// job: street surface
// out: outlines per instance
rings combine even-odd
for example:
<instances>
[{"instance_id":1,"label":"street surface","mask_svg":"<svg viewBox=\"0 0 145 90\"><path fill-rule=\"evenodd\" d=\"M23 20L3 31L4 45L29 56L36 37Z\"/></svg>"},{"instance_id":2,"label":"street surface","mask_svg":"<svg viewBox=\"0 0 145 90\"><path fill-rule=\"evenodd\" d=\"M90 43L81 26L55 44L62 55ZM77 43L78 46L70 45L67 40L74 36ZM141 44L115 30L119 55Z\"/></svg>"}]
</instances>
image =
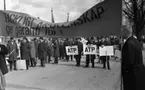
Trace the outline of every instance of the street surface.
<instances>
[{"instance_id":1,"label":"street surface","mask_svg":"<svg viewBox=\"0 0 145 90\"><path fill-rule=\"evenodd\" d=\"M75 60L73 61L65 62L60 60L58 65L50 64L46 64L46 66L45 68L39 67L39 63L38 62L38 66L34 68L32 67L28 70L21 70L9 72L6 76L7 87L6 90L119 90L120 88L120 62L117 60L111 60L110 62L111 70L103 69L102 70L102 65L96 63L95 66L97 67L93 68L83 68L83 67L85 64L85 62L83 58L81 65L81 67L75 67Z\"/></svg>"}]
</instances>

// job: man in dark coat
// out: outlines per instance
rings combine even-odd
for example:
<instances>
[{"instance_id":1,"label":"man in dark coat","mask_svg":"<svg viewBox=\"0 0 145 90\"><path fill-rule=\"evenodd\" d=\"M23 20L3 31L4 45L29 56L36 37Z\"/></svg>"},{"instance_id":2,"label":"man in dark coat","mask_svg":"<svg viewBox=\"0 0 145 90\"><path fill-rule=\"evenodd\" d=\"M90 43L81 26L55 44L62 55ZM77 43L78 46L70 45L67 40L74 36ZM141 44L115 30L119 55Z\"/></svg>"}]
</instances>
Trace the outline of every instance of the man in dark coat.
<instances>
[{"instance_id":1,"label":"man in dark coat","mask_svg":"<svg viewBox=\"0 0 145 90\"><path fill-rule=\"evenodd\" d=\"M37 39L35 37L34 39L35 50L36 52L35 51L36 59L36 63L37 65L38 53L38 44L39 44Z\"/></svg>"},{"instance_id":2,"label":"man in dark coat","mask_svg":"<svg viewBox=\"0 0 145 90\"><path fill-rule=\"evenodd\" d=\"M76 38L77 41L76 41L74 45L77 45L78 47L78 55L75 55L74 57L76 60L76 66L78 66L79 67L81 62L81 58L83 50L83 44L79 41L81 41L81 38Z\"/></svg>"},{"instance_id":3,"label":"man in dark coat","mask_svg":"<svg viewBox=\"0 0 145 90\"><path fill-rule=\"evenodd\" d=\"M100 46L101 46L102 42L100 38L99 37L97 44L97 45L98 51ZM98 62L96 63L102 63L101 59L100 61L100 56L98 55L97 54L98 58Z\"/></svg>"},{"instance_id":4,"label":"man in dark coat","mask_svg":"<svg viewBox=\"0 0 145 90\"><path fill-rule=\"evenodd\" d=\"M100 60L102 60L104 70L105 68L106 70L106 65L107 63L107 67L110 71L110 61L109 63L110 56L100 56ZM102 41L101 47L110 45L110 44L107 40L106 41L104 37Z\"/></svg>"},{"instance_id":5,"label":"man in dark coat","mask_svg":"<svg viewBox=\"0 0 145 90\"><path fill-rule=\"evenodd\" d=\"M8 73L8 69L6 64L5 55L8 54L8 50L6 46L2 44L0 44L0 79L1 77L0 81L1 79L0 83L1 81L0 86L0 90L5 90L5 88L6 84L5 86L6 83L4 75Z\"/></svg>"},{"instance_id":6,"label":"man in dark coat","mask_svg":"<svg viewBox=\"0 0 145 90\"><path fill-rule=\"evenodd\" d=\"M57 38L56 37L53 43L54 45L53 44L54 53L53 51L54 55L54 63L52 64L58 64L59 51L59 43Z\"/></svg>"},{"instance_id":7,"label":"man in dark coat","mask_svg":"<svg viewBox=\"0 0 145 90\"><path fill-rule=\"evenodd\" d=\"M48 63L47 56L48 56L47 52L48 46L48 42L45 38L44 40L44 49L45 47L44 57L45 63Z\"/></svg>"},{"instance_id":8,"label":"man in dark coat","mask_svg":"<svg viewBox=\"0 0 145 90\"><path fill-rule=\"evenodd\" d=\"M29 42L27 38L25 37L24 36L23 41L20 48L21 50L20 49L21 53L21 58L25 60L26 60L26 65L27 71L29 69L30 61L30 53L31 47Z\"/></svg>"},{"instance_id":9,"label":"man in dark coat","mask_svg":"<svg viewBox=\"0 0 145 90\"><path fill-rule=\"evenodd\" d=\"M64 44L63 40L60 40L59 45L59 47L60 59L64 59Z\"/></svg>"},{"instance_id":10,"label":"man in dark coat","mask_svg":"<svg viewBox=\"0 0 145 90\"><path fill-rule=\"evenodd\" d=\"M128 26L123 26L122 33L123 38L127 39L126 40L126 41L123 46L122 49L122 69L121 67L123 81L123 85L124 89L122 90L145 90L145 68L143 64L142 53L141 45L140 45L139 41L138 41L136 36L132 35L132 28Z\"/></svg>"},{"instance_id":11,"label":"man in dark coat","mask_svg":"<svg viewBox=\"0 0 145 90\"><path fill-rule=\"evenodd\" d=\"M94 63L95 65L94 61L96 57L94 56L96 55L86 55L86 66L84 67L89 67L90 61L91 59L92 67L93 69L94 67ZM92 37L90 38L88 38L88 43L87 41L86 45L95 45L95 42L93 40L95 39Z\"/></svg>"},{"instance_id":12,"label":"man in dark coat","mask_svg":"<svg viewBox=\"0 0 145 90\"><path fill-rule=\"evenodd\" d=\"M70 46L73 46L74 44L74 42L72 38L70 38L69 43L70 41ZM73 61L73 57L75 56L71 55L70 54L71 61Z\"/></svg>"},{"instance_id":13,"label":"man in dark coat","mask_svg":"<svg viewBox=\"0 0 145 90\"><path fill-rule=\"evenodd\" d=\"M52 52L53 48L52 50L53 46L52 48L52 42L50 38L49 37L47 44L48 48L47 46L47 55L48 57L47 62L50 63L52 61L51 58L53 54L52 55L53 50Z\"/></svg>"},{"instance_id":14,"label":"man in dark coat","mask_svg":"<svg viewBox=\"0 0 145 90\"><path fill-rule=\"evenodd\" d=\"M45 57L47 50L45 46L46 42L45 44L43 37L40 37L40 43L38 45L38 55L41 62L41 67L45 67L45 59L46 55Z\"/></svg>"},{"instance_id":15,"label":"man in dark coat","mask_svg":"<svg viewBox=\"0 0 145 90\"><path fill-rule=\"evenodd\" d=\"M67 55L66 50L66 46L70 46L70 43L68 38L64 41L64 45L65 55L66 61L69 61L69 55Z\"/></svg>"}]
</instances>

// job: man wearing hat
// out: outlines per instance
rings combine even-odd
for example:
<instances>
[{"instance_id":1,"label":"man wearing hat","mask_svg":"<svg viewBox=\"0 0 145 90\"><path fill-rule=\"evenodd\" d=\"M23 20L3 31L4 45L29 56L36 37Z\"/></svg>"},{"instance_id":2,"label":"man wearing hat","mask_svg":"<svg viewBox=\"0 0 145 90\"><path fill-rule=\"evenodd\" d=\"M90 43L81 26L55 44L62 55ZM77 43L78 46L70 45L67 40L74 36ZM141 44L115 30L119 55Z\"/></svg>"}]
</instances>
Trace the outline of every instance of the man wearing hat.
<instances>
[{"instance_id":1,"label":"man wearing hat","mask_svg":"<svg viewBox=\"0 0 145 90\"><path fill-rule=\"evenodd\" d=\"M27 71L29 69L30 61L30 54L31 46L27 38L25 36L23 39L23 43L22 43L20 48L21 50L21 58L25 60L26 60L26 65Z\"/></svg>"},{"instance_id":2,"label":"man wearing hat","mask_svg":"<svg viewBox=\"0 0 145 90\"><path fill-rule=\"evenodd\" d=\"M18 49L17 45L14 41L13 36L12 38L11 36L10 41L7 45L8 51L8 57L9 57L8 61L10 65L10 71L12 71L14 65L14 70L18 69L16 67L16 62L18 54Z\"/></svg>"},{"instance_id":3,"label":"man wearing hat","mask_svg":"<svg viewBox=\"0 0 145 90\"><path fill-rule=\"evenodd\" d=\"M81 38L76 38L77 42L76 40L75 45L79 46L78 47L78 55L75 55L74 57L76 60L76 66L78 66L79 68L81 61L81 57L83 50L83 44L79 41L81 41Z\"/></svg>"},{"instance_id":4,"label":"man wearing hat","mask_svg":"<svg viewBox=\"0 0 145 90\"><path fill-rule=\"evenodd\" d=\"M45 67L45 55L47 54L44 54L48 51L47 50L45 47L45 43L43 37L40 37L40 43L38 45L38 56L41 61L41 67Z\"/></svg>"},{"instance_id":5,"label":"man wearing hat","mask_svg":"<svg viewBox=\"0 0 145 90\"><path fill-rule=\"evenodd\" d=\"M92 68L96 67L93 65L95 65L94 61L96 57L94 53L94 56L93 54L91 55L86 55L86 67L85 65L86 68L89 67L90 60L92 64ZM87 41L86 45L95 45L94 39L95 38L92 37L88 38L88 43Z\"/></svg>"}]
</instances>

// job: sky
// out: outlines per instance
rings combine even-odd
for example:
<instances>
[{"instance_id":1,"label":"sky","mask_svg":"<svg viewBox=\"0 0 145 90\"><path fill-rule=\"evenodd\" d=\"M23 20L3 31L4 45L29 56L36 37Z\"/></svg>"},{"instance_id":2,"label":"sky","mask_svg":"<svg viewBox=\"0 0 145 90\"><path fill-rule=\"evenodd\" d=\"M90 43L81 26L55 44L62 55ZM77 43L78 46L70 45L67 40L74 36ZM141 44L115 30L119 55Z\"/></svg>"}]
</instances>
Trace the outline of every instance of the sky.
<instances>
[{"instance_id":1,"label":"sky","mask_svg":"<svg viewBox=\"0 0 145 90\"><path fill-rule=\"evenodd\" d=\"M98 3L101 0L6 0L6 9L9 10L20 12L28 13L29 14L35 17L40 17L40 19L45 20L49 22L51 22L51 8L53 8L53 11L55 22L66 22L67 20L67 15L68 11L70 13L69 18L70 22L72 20L78 19L77 18L90 8ZM4 9L3 4L4 0L0 0L0 10L3 10Z\"/></svg>"}]
</instances>

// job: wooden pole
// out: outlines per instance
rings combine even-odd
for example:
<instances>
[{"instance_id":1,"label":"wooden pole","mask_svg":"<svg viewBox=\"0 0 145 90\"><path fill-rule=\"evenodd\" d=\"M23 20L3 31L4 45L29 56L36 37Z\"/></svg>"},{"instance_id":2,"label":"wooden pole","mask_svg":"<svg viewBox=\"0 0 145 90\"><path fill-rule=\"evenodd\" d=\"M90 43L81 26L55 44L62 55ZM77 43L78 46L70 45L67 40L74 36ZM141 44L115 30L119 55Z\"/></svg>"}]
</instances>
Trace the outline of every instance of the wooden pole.
<instances>
[{"instance_id":1,"label":"wooden pole","mask_svg":"<svg viewBox=\"0 0 145 90\"><path fill-rule=\"evenodd\" d=\"M6 1L4 0L4 11L6 11Z\"/></svg>"}]
</instances>

